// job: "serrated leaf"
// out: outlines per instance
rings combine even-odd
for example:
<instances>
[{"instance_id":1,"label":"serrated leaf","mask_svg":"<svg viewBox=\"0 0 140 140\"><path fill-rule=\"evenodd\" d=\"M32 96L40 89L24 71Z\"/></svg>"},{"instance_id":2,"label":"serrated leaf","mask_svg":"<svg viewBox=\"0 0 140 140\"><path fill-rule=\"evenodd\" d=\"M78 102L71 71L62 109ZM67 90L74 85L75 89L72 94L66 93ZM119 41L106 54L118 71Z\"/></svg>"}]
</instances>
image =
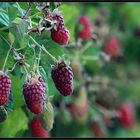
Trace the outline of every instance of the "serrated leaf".
<instances>
[{"instance_id":1,"label":"serrated leaf","mask_svg":"<svg viewBox=\"0 0 140 140\"><path fill-rule=\"evenodd\" d=\"M11 6L14 6L15 4L15 2L9 2L11 3L7 2L0 2L0 7L3 8L7 8Z\"/></svg>"},{"instance_id":2,"label":"serrated leaf","mask_svg":"<svg viewBox=\"0 0 140 140\"><path fill-rule=\"evenodd\" d=\"M17 31L17 39L19 39L19 43L25 36L25 32L27 31L28 26L26 21L24 20L22 20L22 22L20 24L16 25Z\"/></svg>"},{"instance_id":3,"label":"serrated leaf","mask_svg":"<svg viewBox=\"0 0 140 140\"><path fill-rule=\"evenodd\" d=\"M11 90L10 93L7 103L3 106L6 108L6 109L12 111L13 109L13 104L14 106L13 99L13 95Z\"/></svg>"},{"instance_id":4,"label":"serrated leaf","mask_svg":"<svg viewBox=\"0 0 140 140\"><path fill-rule=\"evenodd\" d=\"M0 8L0 24L7 26L9 26L9 18L5 10L4 10Z\"/></svg>"},{"instance_id":5,"label":"serrated leaf","mask_svg":"<svg viewBox=\"0 0 140 140\"><path fill-rule=\"evenodd\" d=\"M18 15L18 11L16 7L10 7L12 6L8 7L8 12L7 13L9 18L10 24L12 20L13 21ZM12 13L12 14L11 15L11 13Z\"/></svg>"}]
</instances>

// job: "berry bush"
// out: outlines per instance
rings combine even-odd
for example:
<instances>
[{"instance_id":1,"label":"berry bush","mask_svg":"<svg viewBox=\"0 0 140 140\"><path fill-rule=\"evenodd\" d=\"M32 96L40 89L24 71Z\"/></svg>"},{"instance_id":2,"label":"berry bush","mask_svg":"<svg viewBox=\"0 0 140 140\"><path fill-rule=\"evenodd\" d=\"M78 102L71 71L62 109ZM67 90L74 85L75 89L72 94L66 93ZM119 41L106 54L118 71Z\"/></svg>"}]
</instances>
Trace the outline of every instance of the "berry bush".
<instances>
[{"instance_id":1,"label":"berry bush","mask_svg":"<svg viewBox=\"0 0 140 140\"><path fill-rule=\"evenodd\" d=\"M140 67L140 23L139 14L140 4L133 2L120 2L116 3L94 2L41 2L0 2L0 93L0 137L9 137L13 138L24 137L44 138L63 137L101 137L105 138L120 137L139 137L140 125L140 87L140 75L139 71Z\"/></svg>"}]
</instances>

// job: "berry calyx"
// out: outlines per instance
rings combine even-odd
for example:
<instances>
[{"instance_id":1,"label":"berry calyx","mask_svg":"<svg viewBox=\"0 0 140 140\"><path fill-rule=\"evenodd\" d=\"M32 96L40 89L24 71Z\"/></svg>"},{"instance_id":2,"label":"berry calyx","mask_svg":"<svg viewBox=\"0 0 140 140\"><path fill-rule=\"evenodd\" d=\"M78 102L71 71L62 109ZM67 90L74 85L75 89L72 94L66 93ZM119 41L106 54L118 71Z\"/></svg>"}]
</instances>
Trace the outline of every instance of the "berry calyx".
<instances>
[{"instance_id":1,"label":"berry calyx","mask_svg":"<svg viewBox=\"0 0 140 140\"><path fill-rule=\"evenodd\" d=\"M4 105L7 101L10 94L11 82L10 77L5 73L1 71L0 72L0 105Z\"/></svg>"},{"instance_id":2,"label":"berry calyx","mask_svg":"<svg viewBox=\"0 0 140 140\"><path fill-rule=\"evenodd\" d=\"M35 114L38 114L43 112L44 105L46 100L45 89L45 83L44 83L42 78L39 76L34 76L30 78L29 79L23 86L23 92L24 98L28 108L31 109L29 110Z\"/></svg>"},{"instance_id":3,"label":"berry calyx","mask_svg":"<svg viewBox=\"0 0 140 140\"><path fill-rule=\"evenodd\" d=\"M63 59L59 59L61 60L54 65L52 67L51 75L55 85L57 89L60 93L60 94L64 96L68 96L72 94L73 90L73 73L71 67L67 64L66 63Z\"/></svg>"},{"instance_id":4,"label":"berry calyx","mask_svg":"<svg viewBox=\"0 0 140 140\"><path fill-rule=\"evenodd\" d=\"M63 17L57 9L55 9L52 13L48 14L48 13L45 14L45 18L50 20L50 21L54 22L53 28L50 30L55 30L56 31L64 27L64 18Z\"/></svg>"}]
</instances>

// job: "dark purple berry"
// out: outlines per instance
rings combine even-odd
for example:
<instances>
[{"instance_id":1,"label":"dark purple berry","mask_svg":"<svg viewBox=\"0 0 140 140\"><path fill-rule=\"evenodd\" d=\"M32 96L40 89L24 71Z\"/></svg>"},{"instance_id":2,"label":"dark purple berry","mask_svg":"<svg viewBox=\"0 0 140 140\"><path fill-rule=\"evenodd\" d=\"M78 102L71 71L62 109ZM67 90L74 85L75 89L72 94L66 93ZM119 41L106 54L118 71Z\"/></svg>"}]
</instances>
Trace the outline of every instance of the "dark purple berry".
<instances>
[{"instance_id":1,"label":"dark purple berry","mask_svg":"<svg viewBox=\"0 0 140 140\"><path fill-rule=\"evenodd\" d=\"M72 94L73 90L73 73L71 67L64 62L64 60L63 60L59 62L55 65L54 66L51 72L51 75L53 80L56 87L60 93L60 94L64 96L68 96Z\"/></svg>"}]
</instances>

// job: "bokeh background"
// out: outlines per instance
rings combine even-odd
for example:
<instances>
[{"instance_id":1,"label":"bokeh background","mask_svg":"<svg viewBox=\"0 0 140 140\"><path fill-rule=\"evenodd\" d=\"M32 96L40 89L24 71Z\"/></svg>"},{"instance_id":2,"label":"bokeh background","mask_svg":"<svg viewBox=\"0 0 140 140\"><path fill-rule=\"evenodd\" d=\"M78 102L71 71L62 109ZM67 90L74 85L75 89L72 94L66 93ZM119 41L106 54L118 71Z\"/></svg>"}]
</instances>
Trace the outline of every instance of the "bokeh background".
<instances>
[{"instance_id":1,"label":"bokeh background","mask_svg":"<svg viewBox=\"0 0 140 140\"><path fill-rule=\"evenodd\" d=\"M71 64L74 71L74 91L71 97L62 97L56 89L51 78L50 73L51 69L50 64L51 60L44 54L42 55L40 65L44 67L48 77L48 95L53 96L52 100L52 104L54 108L54 122L53 127L50 132L51 137L140 137L140 71L140 11L140 3L134 2L95 2L63 2L59 9L64 18L65 24L70 33L70 39L68 47L64 48L51 40L49 32L45 31L41 36L35 35L34 36L39 43L44 45L49 52L57 58L64 54L73 63ZM22 94L22 84L21 75L22 69L18 65L15 70L10 75L12 82L13 110L8 112L8 119L4 122L0 124L0 137L31 137L31 133L28 124L29 120L22 108L25 103ZM15 38L13 45L16 48L25 48L30 39L24 36L27 26L25 21L16 25L16 29L10 27L13 21L18 23L19 22L16 18L26 11L27 7L27 2L12 3L4 2L0 2L0 33L6 38L10 36ZM75 37L75 30L77 23L77 19L82 15L86 16L91 20L93 34L92 39L81 42L83 49L73 48L72 47L76 40ZM106 62L106 56L101 58L100 55L103 50L102 49L106 40L112 36L117 38L120 46L122 50L121 55L114 58ZM132 127L127 126L125 127L122 122L115 118L110 118L110 112L116 111L117 107L127 103L133 105L132 109L127 106L129 120L132 124ZM0 69L2 67L8 48L2 39L0 39ZM32 65L32 61L33 51L30 49L23 49L20 53L25 53L25 57L27 62ZM77 110L71 111L71 105L73 102L81 105ZM11 54L7 64L7 68L14 64ZM30 15L34 15L37 13L37 9L33 5ZM36 15L33 19L35 25L39 22ZM79 51L86 48L81 55ZM100 102L96 101L97 96ZM5 31L4 28L8 28Z\"/></svg>"}]
</instances>

